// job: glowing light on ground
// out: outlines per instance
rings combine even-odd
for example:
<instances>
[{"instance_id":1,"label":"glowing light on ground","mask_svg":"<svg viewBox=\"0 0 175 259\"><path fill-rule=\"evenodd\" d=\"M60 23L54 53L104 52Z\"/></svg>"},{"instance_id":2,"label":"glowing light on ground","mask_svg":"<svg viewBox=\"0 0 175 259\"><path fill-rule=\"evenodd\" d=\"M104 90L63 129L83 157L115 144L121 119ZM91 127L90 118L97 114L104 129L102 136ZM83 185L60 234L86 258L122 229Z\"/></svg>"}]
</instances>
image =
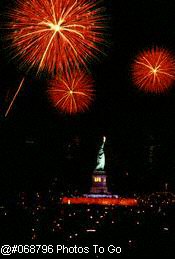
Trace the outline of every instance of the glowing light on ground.
<instances>
[{"instance_id":1,"label":"glowing light on ground","mask_svg":"<svg viewBox=\"0 0 175 259\"><path fill-rule=\"evenodd\" d=\"M132 76L134 84L141 90L145 91L146 92L157 93L161 93L165 91L170 87L171 87L175 79L175 60L172 54L167 50L160 48L153 48L150 50L144 51L139 54L136 58L132 66Z\"/></svg>"},{"instance_id":2,"label":"glowing light on ground","mask_svg":"<svg viewBox=\"0 0 175 259\"><path fill-rule=\"evenodd\" d=\"M19 57L23 66L27 66L27 68L37 67L38 72L44 69L52 73L69 68L73 66L81 64L86 65L86 61L97 56L101 50L101 46L104 42L104 26L106 18L103 13L105 8L100 7L97 0L90 1L84 0L32 0L28 1L22 0L16 0L16 7L9 10L8 15L11 21L7 26L9 30L9 37L12 42L12 46L15 52L14 56Z\"/></svg>"},{"instance_id":3,"label":"glowing light on ground","mask_svg":"<svg viewBox=\"0 0 175 259\"><path fill-rule=\"evenodd\" d=\"M91 76L90 75L85 73L78 70L79 71L75 71L70 74L66 73L64 74L59 78L54 78L56 79L50 81L49 83L48 94L50 100L54 107L63 112L70 114L74 114L78 113L83 112L88 109L93 100L94 94L93 84L93 80Z\"/></svg>"},{"instance_id":4,"label":"glowing light on ground","mask_svg":"<svg viewBox=\"0 0 175 259\"><path fill-rule=\"evenodd\" d=\"M97 205L114 206L137 206L138 204L138 200L133 198L99 198L81 197L63 197L62 202L62 204L80 204L93 205Z\"/></svg>"}]
</instances>

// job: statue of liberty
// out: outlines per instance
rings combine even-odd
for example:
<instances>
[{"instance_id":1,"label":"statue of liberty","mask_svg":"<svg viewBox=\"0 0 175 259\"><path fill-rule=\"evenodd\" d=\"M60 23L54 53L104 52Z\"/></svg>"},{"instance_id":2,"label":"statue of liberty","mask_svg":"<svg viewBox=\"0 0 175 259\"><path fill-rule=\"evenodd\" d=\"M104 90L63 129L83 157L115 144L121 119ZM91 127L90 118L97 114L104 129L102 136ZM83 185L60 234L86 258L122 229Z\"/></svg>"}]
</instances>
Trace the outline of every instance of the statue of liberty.
<instances>
[{"instance_id":1,"label":"statue of liberty","mask_svg":"<svg viewBox=\"0 0 175 259\"><path fill-rule=\"evenodd\" d=\"M100 147L97 157L97 164L95 170L96 171L104 171L105 163L105 159L104 146L106 139L105 135L104 137L103 135L103 142L101 146Z\"/></svg>"},{"instance_id":2,"label":"statue of liberty","mask_svg":"<svg viewBox=\"0 0 175 259\"><path fill-rule=\"evenodd\" d=\"M92 178L92 185L90 191L90 193L95 194L108 194L107 180L107 176L105 170L104 172L105 166L105 160L104 145L106 141L106 137L104 135L103 140L103 141L99 149L97 157L97 164L95 170L93 171Z\"/></svg>"}]
</instances>

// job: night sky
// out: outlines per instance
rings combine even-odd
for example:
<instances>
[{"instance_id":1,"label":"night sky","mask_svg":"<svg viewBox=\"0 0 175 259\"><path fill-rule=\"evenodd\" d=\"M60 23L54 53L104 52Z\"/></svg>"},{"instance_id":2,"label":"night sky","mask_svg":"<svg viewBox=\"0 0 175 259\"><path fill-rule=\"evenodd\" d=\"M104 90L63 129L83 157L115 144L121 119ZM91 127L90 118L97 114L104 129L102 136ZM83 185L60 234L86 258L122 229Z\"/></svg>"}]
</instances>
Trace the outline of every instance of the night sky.
<instances>
[{"instance_id":1,"label":"night sky","mask_svg":"<svg viewBox=\"0 0 175 259\"><path fill-rule=\"evenodd\" d=\"M107 40L110 46L106 49L106 56L100 57L100 62L89 64L89 68L95 80L96 96L93 104L88 111L80 115L70 116L55 111L48 101L46 94L46 74L37 79L34 73L29 73L26 77L25 84L7 118L4 118L5 111L24 74L18 67L18 63L9 58L8 50L2 36L0 51L0 113L1 117L0 134L0 148L1 164L0 168L1 180L1 193L25 190L38 190L47 189L53 178L58 176L60 188L74 188L87 192L90 187L91 174L95 166L97 150L103 135L107 135L106 152L106 169L109 174L110 189L117 193L125 193L147 191L163 190L164 182L168 182L170 190L174 188L175 156L175 86L163 95L146 94L138 90L133 84L131 78L131 65L138 52L154 46L164 47L175 53L175 2L171 0L124 0L120 1L114 0L105 0L104 4L109 20ZM148 148L151 144L155 146L153 169L149 169L148 160ZM10 0L1 0L0 5L2 15Z\"/></svg>"}]
</instances>

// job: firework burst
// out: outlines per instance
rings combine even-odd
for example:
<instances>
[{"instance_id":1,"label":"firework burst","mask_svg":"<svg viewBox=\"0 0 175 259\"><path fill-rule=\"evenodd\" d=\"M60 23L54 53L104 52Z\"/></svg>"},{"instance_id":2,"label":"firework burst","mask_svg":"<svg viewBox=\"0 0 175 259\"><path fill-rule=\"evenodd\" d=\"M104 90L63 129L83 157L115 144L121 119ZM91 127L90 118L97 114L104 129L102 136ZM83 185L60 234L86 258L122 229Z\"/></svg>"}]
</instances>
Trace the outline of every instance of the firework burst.
<instances>
[{"instance_id":1,"label":"firework burst","mask_svg":"<svg viewBox=\"0 0 175 259\"><path fill-rule=\"evenodd\" d=\"M153 49L146 51L144 51L138 55L138 56L135 60L132 66L132 76L134 84L140 89L146 92L159 93L161 93L165 91L170 87L171 87L173 82L175 79L175 62L174 58L171 53L167 50L160 48L153 48Z\"/></svg>"},{"instance_id":2,"label":"firework burst","mask_svg":"<svg viewBox=\"0 0 175 259\"><path fill-rule=\"evenodd\" d=\"M79 70L78 70L76 71L75 71L70 74L67 73L63 74L60 78L56 78L52 80L50 80L49 85L48 92L49 98L51 102L55 107L56 108L61 111L70 114L74 114L78 113L83 112L88 109L93 100L94 96L94 92L93 85L94 83L92 77L88 74Z\"/></svg>"},{"instance_id":3,"label":"firework burst","mask_svg":"<svg viewBox=\"0 0 175 259\"><path fill-rule=\"evenodd\" d=\"M15 51L15 55L21 60L21 65L25 65L29 69L36 67L38 71L46 70L50 73L55 74L66 69L67 70L75 66L83 65L86 66L86 61L88 61L92 58L97 57L97 54L101 51L100 47L104 42L104 36L103 38L105 17L103 13L104 8L100 7L97 0L90 1L86 0L16 0L16 7L7 14L11 21L8 23L9 37L12 42L12 47Z\"/></svg>"}]
</instances>

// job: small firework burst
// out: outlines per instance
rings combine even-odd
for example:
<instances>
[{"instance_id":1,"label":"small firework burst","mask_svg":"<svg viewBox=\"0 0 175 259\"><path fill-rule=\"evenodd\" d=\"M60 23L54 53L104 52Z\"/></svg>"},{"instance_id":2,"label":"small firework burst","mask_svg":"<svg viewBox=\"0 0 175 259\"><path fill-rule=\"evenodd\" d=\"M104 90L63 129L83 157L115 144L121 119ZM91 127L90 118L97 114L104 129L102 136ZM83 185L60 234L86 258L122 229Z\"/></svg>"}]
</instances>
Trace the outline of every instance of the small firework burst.
<instances>
[{"instance_id":1,"label":"small firework burst","mask_svg":"<svg viewBox=\"0 0 175 259\"><path fill-rule=\"evenodd\" d=\"M173 56L168 50L160 48L153 48L150 50L141 52L137 57L134 62L132 66L132 76L134 84L141 90L146 91L144 92L158 93L162 93L166 91L169 87L171 87L175 79L175 60Z\"/></svg>"},{"instance_id":2,"label":"small firework burst","mask_svg":"<svg viewBox=\"0 0 175 259\"><path fill-rule=\"evenodd\" d=\"M92 77L88 74L79 70L78 70L76 71L75 71L70 74L66 73L61 76L49 81L49 85L48 92L49 98L54 107L61 111L65 113L72 114L80 113L85 111L88 109L94 98L94 91L93 87L94 83Z\"/></svg>"}]
</instances>

